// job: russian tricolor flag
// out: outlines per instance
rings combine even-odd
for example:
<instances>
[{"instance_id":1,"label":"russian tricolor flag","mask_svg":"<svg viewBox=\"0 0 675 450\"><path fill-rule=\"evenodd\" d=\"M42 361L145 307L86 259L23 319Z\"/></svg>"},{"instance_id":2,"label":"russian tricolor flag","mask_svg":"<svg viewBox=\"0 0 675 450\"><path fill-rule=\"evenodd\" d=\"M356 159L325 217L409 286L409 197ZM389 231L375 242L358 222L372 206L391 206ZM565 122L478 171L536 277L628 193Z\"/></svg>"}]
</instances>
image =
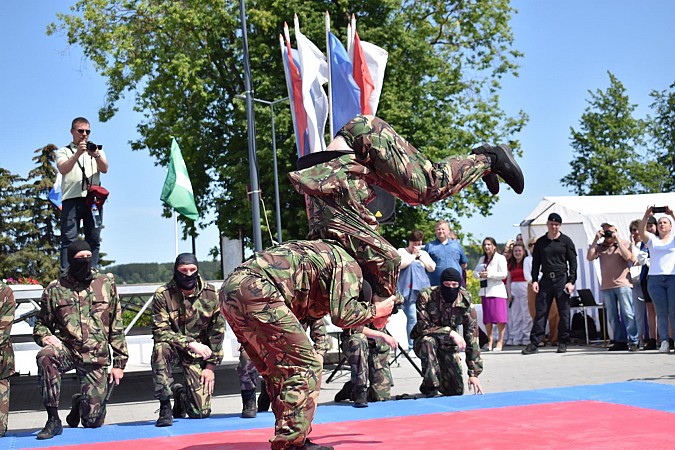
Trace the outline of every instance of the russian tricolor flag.
<instances>
[{"instance_id":1,"label":"russian tricolor flag","mask_svg":"<svg viewBox=\"0 0 675 450\"><path fill-rule=\"evenodd\" d=\"M61 188L62 176L60 172L58 172L54 183L48 195L48 198L60 211L62 207L62 193Z\"/></svg>"}]
</instances>

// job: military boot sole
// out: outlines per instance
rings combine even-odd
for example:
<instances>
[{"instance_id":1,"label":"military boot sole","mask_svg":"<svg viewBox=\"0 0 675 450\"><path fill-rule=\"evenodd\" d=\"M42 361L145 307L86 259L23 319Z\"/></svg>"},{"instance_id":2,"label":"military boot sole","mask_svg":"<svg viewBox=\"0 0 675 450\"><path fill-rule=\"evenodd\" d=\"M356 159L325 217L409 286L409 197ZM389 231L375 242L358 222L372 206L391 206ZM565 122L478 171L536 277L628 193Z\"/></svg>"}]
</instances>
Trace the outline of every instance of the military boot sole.
<instances>
[{"instance_id":1,"label":"military boot sole","mask_svg":"<svg viewBox=\"0 0 675 450\"><path fill-rule=\"evenodd\" d=\"M492 172L497 174L518 194L522 193L524 189L524 179L521 168L516 161L509 146L502 144L492 148L493 149L489 153L490 156L496 158L496 161L492 161Z\"/></svg>"}]
</instances>

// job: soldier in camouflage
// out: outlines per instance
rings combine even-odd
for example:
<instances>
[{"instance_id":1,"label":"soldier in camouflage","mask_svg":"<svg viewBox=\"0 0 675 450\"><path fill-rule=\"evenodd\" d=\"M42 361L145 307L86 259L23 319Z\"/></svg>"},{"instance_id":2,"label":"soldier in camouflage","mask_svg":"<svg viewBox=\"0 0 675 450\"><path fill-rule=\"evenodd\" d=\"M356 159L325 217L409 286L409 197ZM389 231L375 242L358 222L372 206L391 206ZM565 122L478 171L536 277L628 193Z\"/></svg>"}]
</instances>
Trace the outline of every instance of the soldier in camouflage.
<instances>
[{"instance_id":1,"label":"soldier in camouflage","mask_svg":"<svg viewBox=\"0 0 675 450\"><path fill-rule=\"evenodd\" d=\"M368 401L374 402L389 400L392 380L388 360L391 349L396 349L398 345L397 341L390 335L374 329L370 325L344 330L341 337L343 351L351 370L351 378L336 395L334 400L338 402L346 400L353 400L353 406L359 408L368 406Z\"/></svg>"},{"instance_id":2,"label":"soldier in camouflage","mask_svg":"<svg viewBox=\"0 0 675 450\"><path fill-rule=\"evenodd\" d=\"M417 300L417 315L418 321L411 334L414 341L414 351L422 360L423 380L419 391L426 396L433 397L441 394L447 396L462 395L464 391L460 353L465 351L468 370L468 386L478 394L483 393L478 377L483 368L478 339L477 315L472 305L471 296L460 284L462 279L461 275L455 268L446 268L441 275L441 285L421 290ZM460 335L457 330L462 324L464 336Z\"/></svg>"},{"instance_id":3,"label":"soldier in camouflage","mask_svg":"<svg viewBox=\"0 0 675 450\"><path fill-rule=\"evenodd\" d=\"M252 361L244 349L240 346L240 352L239 363L237 367L237 372L239 377L243 406L241 416L243 418L255 418L258 412L268 411L271 401L267 392L266 387L267 383L263 380L261 383L261 393L256 407L256 401L255 392L259 373ZM308 328L310 337L316 352L323 357L331 346L327 333L324 319L314 319L309 317L301 322L304 328Z\"/></svg>"},{"instance_id":4,"label":"soldier in camouflage","mask_svg":"<svg viewBox=\"0 0 675 450\"><path fill-rule=\"evenodd\" d=\"M14 372L14 353L10 339L10 335L16 308L16 304L13 293L10 287L0 281L0 437L4 436L8 427L8 421L10 394L10 382L9 378Z\"/></svg>"},{"instance_id":5,"label":"soldier in camouflage","mask_svg":"<svg viewBox=\"0 0 675 450\"><path fill-rule=\"evenodd\" d=\"M323 359L314 348L301 323L307 317L319 319L329 314L333 324L343 328L351 328L375 321L376 326L382 327L391 313L394 302L393 296L373 304L359 301L362 273L358 263L334 241L291 241L259 253L233 271L224 282L219 292L221 309L233 331L266 382L276 420L275 435L270 441L273 449L297 448L310 449L332 448L312 443L308 439L320 389Z\"/></svg>"},{"instance_id":6,"label":"soldier in camouflage","mask_svg":"<svg viewBox=\"0 0 675 450\"><path fill-rule=\"evenodd\" d=\"M174 418L182 418L186 414L191 418L208 418L211 412L211 397L215 384L215 367L222 361L225 323L219 307L216 289L199 275L198 262L195 256L189 253L182 253L175 260L173 280L156 291L153 300L153 334L154 344L151 363L155 388L154 395L160 402L159 416L156 422L157 427L171 426ZM182 369L186 386L174 382L171 368L178 364ZM175 407L171 408L170 398L173 393Z\"/></svg>"},{"instance_id":7,"label":"soldier in camouflage","mask_svg":"<svg viewBox=\"0 0 675 450\"><path fill-rule=\"evenodd\" d=\"M492 193L496 194L499 189L498 174L518 193L522 192L524 184L522 173L509 148L503 145L495 147L485 144L473 150L472 155L465 157L453 156L433 164L420 152L397 134L390 125L375 116L357 116L340 130L325 152L311 153L298 161L298 170L288 175L297 192L308 195L309 238L336 239L358 261L365 273L372 277L375 296L387 297L396 293L400 259L397 250L377 232L377 219L366 207L375 196L371 184L377 185L410 205L427 205L453 195L483 177Z\"/></svg>"},{"instance_id":8,"label":"soldier in camouflage","mask_svg":"<svg viewBox=\"0 0 675 450\"><path fill-rule=\"evenodd\" d=\"M112 274L99 275L97 271L91 269L91 249L86 241L75 241L68 246L67 251L69 266L67 273L47 286L42 295L40 309L33 332L34 341L43 348L37 353L38 379L44 404L48 414L48 420L44 428L37 434L37 439L48 439L63 432L58 410L62 374L74 368L80 381L80 393L73 396L70 411L66 419L70 427L77 427L81 421L85 428L99 428L105 420L107 395L114 385L120 384L128 357L128 352L124 332L119 298ZM108 375L108 366L112 363L113 367ZM112 347L112 361L110 351Z\"/></svg>"}]
</instances>

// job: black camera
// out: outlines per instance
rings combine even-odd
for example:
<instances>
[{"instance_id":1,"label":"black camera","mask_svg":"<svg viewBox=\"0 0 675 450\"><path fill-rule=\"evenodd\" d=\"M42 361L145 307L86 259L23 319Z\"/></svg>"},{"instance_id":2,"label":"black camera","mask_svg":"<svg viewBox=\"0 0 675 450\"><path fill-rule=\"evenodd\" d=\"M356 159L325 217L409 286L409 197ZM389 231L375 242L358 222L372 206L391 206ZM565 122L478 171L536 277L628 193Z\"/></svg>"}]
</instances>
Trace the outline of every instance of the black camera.
<instances>
[{"instance_id":1,"label":"black camera","mask_svg":"<svg viewBox=\"0 0 675 450\"><path fill-rule=\"evenodd\" d=\"M666 213L667 209L665 206L659 207L654 206L651 208L653 213Z\"/></svg>"},{"instance_id":2,"label":"black camera","mask_svg":"<svg viewBox=\"0 0 675 450\"><path fill-rule=\"evenodd\" d=\"M92 142L87 142L87 151L90 152L94 152L98 150L102 150L103 146L102 145L98 145Z\"/></svg>"},{"instance_id":3,"label":"black camera","mask_svg":"<svg viewBox=\"0 0 675 450\"><path fill-rule=\"evenodd\" d=\"M610 238L613 236L613 232L610 230L605 230L603 235L605 239Z\"/></svg>"}]
</instances>

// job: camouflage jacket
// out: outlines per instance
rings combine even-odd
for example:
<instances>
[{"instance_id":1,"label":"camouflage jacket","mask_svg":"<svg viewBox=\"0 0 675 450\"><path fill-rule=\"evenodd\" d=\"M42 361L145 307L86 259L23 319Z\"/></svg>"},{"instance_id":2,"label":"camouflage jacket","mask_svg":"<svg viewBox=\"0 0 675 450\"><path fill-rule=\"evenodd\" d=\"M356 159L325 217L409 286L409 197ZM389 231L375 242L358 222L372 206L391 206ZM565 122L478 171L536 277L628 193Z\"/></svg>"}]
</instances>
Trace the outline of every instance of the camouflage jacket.
<instances>
[{"instance_id":1,"label":"camouflage jacket","mask_svg":"<svg viewBox=\"0 0 675 450\"><path fill-rule=\"evenodd\" d=\"M220 363L223 357L223 343L225 328L225 321L220 311L217 292L214 286L207 284L203 278L199 277L195 290L192 294L186 295L178 288L173 280L160 288L154 294L152 310L153 316L153 323L152 328L154 341L170 343L179 349L184 350L183 356L188 356L195 360L202 358L187 349L190 342L198 342L207 346L212 350L212 356L204 362L216 365Z\"/></svg>"},{"instance_id":2,"label":"camouflage jacket","mask_svg":"<svg viewBox=\"0 0 675 450\"><path fill-rule=\"evenodd\" d=\"M310 339L312 340L315 351L321 355L325 355L325 353L331 349L331 342L329 336L328 338L327 330L324 318L316 319L308 317L302 323L303 327L308 327Z\"/></svg>"},{"instance_id":3,"label":"camouflage jacket","mask_svg":"<svg viewBox=\"0 0 675 450\"><path fill-rule=\"evenodd\" d=\"M34 341L42 347L44 338L53 335L60 339L65 345L80 357L82 363L103 366L111 364L109 345L112 349L112 367L124 369L128 358L128 354L121 312L120 301L112 274L101 275L95 272L93 281L87 286L78 282L68 275L53 281L43 291L40 309L33 332Z\"/></svg>"},{"instance_id":4,"label":"camouflage jacket","mask_svg":"<svg viewBox=\"0 0 675 450\"><path fill-rule=\"evenodd\" d=\"M335 242L326 240L314 241L290 241L257 254L243 264L236 270L246 270L260 276L275 286L295 316L301 321L308 317L319 319L329 314L334 325L344 328L349 328L371 322L375 315L375 305L359 301L361 286L362 272L356 261ZM226 286L227 280L224 284L226 290L236 289L236 286Z\"/></svg>"},{"instance_id":5,"label":"camouflage jacket","mask_svg":"<svg viewBox=\"0 0 675 450\"><path fill-rule=\"evenodd\" d=\"M411 332L411 338L415 339L431 335L438 339L440 346L444 346L450 349L456 349L456 345L449 335L452 330L458 332L459 326L463 325L463 337L466 342L466 360L469 376L478 376L482 372L483 366L478 339L478 328L477 315L473 307L470 292L460 287L460 292L453 305L447 305L442 297L440 286L423 289L418 296L416 305L417 315L417 323Z\"/></svg>"},{"instance_id":6,"label":"camouflage jacket","mask_svg":"<svg viewBox=\"0 0 675 450\"><path fill-rule=\"evenodd\" d=\"M10 376L14 373L14 354L10 338L11 330L16 308L16 304L12 289L0 281L0 379L4 379Z\"/></svg>"}]
</instances>

